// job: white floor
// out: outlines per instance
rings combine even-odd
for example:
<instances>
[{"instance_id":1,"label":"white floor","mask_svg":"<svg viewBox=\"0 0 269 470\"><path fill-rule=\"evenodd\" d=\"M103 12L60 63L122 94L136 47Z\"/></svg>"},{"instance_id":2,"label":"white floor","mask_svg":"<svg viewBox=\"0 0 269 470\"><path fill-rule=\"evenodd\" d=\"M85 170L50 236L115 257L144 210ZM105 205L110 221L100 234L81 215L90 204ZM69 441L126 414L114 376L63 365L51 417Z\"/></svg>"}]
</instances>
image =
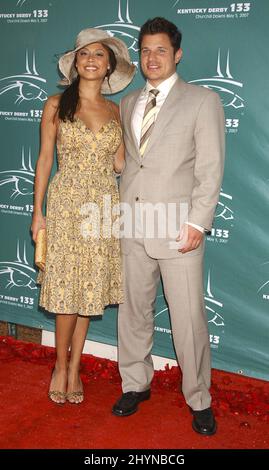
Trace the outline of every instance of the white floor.
<instances>
[{"instance_id":1,"label":"white floor","mask_svg":"<svg viewBox=\"0 0 269 470\"><path fill-rule=\"evenodd\" d=\"M117 361L117 347L93 341L86 340L83 352L87 354L91 354L97 357L111 359L109 360ZM171 359L153 355L152 358L153 358L154 368L156 370L164 369L165 365L169 363L169 366L173 366L178 365L176 361ZM54 332L43 330L42 333L42 345L48 346L55 347L55 336Z\"/></svg>"}]
</instances>

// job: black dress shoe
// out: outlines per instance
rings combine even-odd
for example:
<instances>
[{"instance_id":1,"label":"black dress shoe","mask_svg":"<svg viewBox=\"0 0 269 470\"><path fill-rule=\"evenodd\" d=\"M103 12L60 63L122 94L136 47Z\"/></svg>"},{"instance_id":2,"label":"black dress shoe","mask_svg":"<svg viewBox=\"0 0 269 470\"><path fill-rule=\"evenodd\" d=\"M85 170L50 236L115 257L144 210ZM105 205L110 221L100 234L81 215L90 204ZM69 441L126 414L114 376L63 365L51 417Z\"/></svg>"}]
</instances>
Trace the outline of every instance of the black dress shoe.
<instances>
[{"instance_id":1,"label":"black dress shoe","mask_svg":"<svg viewBox=\"0 0 269 470\"><path fill-rule=\"evenodd\" d=\"M191 410L193 417L192 428L198 433L205 435L211 435L215 434L217 427L216 421L215 419L211 408L207 408L207 409L197 411L193 410Z\"/></svg>"},{"instance_id":2,"label":"black dress shoe","mask_svg":"<svg viewBox=\"0 0 269 470\"><path fill-rule=\"evenodd\" d=\"M138 408L138 404L141 402L150 398L150 389L142 392L138 392L132 391L125 393L123 393L121 397L115 404L112 409L112 413L117 416L128 416L136 412Z\"/></svg>"}]
</instances>

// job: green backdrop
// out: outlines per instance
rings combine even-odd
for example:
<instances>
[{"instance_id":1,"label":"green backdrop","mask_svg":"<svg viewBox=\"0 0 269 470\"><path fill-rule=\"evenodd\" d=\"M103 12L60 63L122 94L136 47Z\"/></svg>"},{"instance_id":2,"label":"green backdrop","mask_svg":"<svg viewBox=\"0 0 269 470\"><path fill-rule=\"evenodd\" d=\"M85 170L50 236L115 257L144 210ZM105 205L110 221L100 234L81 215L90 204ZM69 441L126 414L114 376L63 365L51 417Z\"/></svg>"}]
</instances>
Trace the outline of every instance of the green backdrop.
<instances>
[{"instance_id":1,"label":"green backdrop","mask_svg":"<svg viewBox=\"0 0 269 470\"><path fill-rule=\"evenodd\" d=\"M269 177L268 152L268 120L269 95L267 90L268 60L268 28L269 4L267 0L259 0L242 3L232 3L225 0L77 0L0 0L0 33L1 45L0 96L1 159L0 168L0 319L7 321L50 330L54 330L54 317L38 309L39 288L35 285L36 273L33 264L33 245L29 231L32 211L34 170L39 148L39 126L43 106L47 96L57 92L57 63L59 55L72 48L77 32L87 27L104 28L124 40L128 46L133 62L138 66L137 36L141 24L150 17L158 15L172 20L182 30L184 55L178 71L186 81L214 89L220 94L226 115L227 145L225 174L212 234L208 237L205 267L205 295L214 367L256 377L268 379L269 352L268 348L269 328L269 272L268 199ZM156 327L154 353L165 357L174 358L168 312L160 285L155 312ZM97 319L92 322L89 338L109 344L116 344L116 308L108 308L103 320ZM125 93L142 85L143 81L138 69L136 77ZM119 93L113 99L118 102L121 97Z\"/></svg>"}]
</instances>

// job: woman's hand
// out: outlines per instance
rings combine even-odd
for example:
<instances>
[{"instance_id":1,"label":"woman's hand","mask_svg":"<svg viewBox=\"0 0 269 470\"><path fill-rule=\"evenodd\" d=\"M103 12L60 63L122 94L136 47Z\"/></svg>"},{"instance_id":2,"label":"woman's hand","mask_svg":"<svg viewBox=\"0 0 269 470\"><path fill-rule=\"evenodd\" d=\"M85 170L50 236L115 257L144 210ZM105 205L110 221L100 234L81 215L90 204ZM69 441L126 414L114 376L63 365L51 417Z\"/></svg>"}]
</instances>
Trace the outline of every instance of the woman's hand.
<instances>
[{"instance_id":1,"label":"woman's hand","mask_svg":"<svg viewBox=\"0 0 269 470\"><path fill-rule=\"evenodd\" d=\"M42 228L46 228L46 219L43 215L42 213L38 214L34 213L33 216L31 228L33 241L36 242L37 235L38 231Z\"/></svg>"}]
</instances>

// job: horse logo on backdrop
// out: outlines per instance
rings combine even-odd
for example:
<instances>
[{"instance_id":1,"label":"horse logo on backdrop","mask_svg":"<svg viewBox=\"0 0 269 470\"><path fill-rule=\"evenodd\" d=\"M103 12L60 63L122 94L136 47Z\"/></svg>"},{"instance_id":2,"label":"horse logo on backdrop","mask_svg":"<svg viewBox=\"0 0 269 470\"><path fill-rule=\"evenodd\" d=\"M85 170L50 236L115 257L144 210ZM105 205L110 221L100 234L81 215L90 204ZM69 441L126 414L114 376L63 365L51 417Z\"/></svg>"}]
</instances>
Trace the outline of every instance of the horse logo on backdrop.
<instances>
[{"instance_id":1,"label":"horse logo on backdrop","mask_svg":"<svg viewBox=\"0 0 269 470\"><path fill-rule=\"evenodd\" d=\"M205 305L206 311L208 315L208 323L211 323L218 327L223 326L225 325L223 316L219 313L219 309L223 309L223 303L217 300L212 293L211 284L211 276L210 269L208 273L207 284L207 292L204 298L205 300Z\"/></svg>"},{"instance_id":2,"label":"horse logo on backdrop","mask_svg":"<svg viewBox=\"0 0 269 470\"><path fill-rule=\"evenodd\" d=\"M138 51L138 35L141 27L135 25L130 17L129 0L118 0L117 19L112 23L95 26L95 28L99 28L104 29L112 36L116 35L123 39L127 46L129 50L135 53L139 52Z\"/></svg>"},{"instance_id":3,"label":"horse logo on backdrop","mask_svg":"<svg viewBox=\"0 0 269 470\"><path fill-rule=\"evenodd\" d=\"M218 53L216 69L216 73L213 77L205 78L198 79L190 81L189 83L195 83L218 92L222 101L224 107L231 107L237 110L245 107L244 103L244 99L238 94L238 89L242 89L243 83L238 81L234 79L231 73L230 62L230 51L227 52L225 67L225 71L224 72L220 48Z\"/></svg>"},{"instance_id":4,"label":"horse logo on backdrop","mask_svg":"<svg viewBox=\"0 0 269 470\"><path fill-rule=\"evenodd\" d=\"M25 72L22 74L9 76L4 78L0 79L0 96L6 93L16 91L14 103L19 104L26 101L39 101L44 102L47 98L47 92L43 89L46 79L42 78L39 74L36 67L36 63L35 50L33 53L31 60L31 65L29 58L28 50L26 50L25 65Z\"/></svg>"},{"instance_id":5,"label":"horse logo on backdrop","mask_svg":"<svg viewBox=\"0 0 269 470\"><path fill-rule=\"evenodd\" d=\"M21 165L19 169L8 170L0 171L0 186L11 184L11 198L15 199L19 196L29 196L33 194L33 189L35 173L32 165L31 154L31 147L28 151L28 155L26 155L24 147L22 147L21 154Z\"/></svg>"},{"instance_id":6,"label":"horse logo on backdrop","mask_svg":"<svg viewBox=\"0 0 269 470\"><path fill-rule=\"evenodd\" d=\"M23 6L26 1L27 0L17 0L17 4L16 5L21 7L22 6Z\"/></svg>"},{"instance_id":7,"label":"horse logo on backdrop","mask_svg":"<svg viewBox=\"0 0 269 470\"><path fill-rule=\"evenodd\" d=\"M159 294L161 295L157 295L156 300L156 302L161 302L162 304L160 309L154 316L154 318L158 318L157 317L165 312L168 312L168 308L164 299L164 298L163 294Z\"/></svg>"},{"instance_id":8,"label":"horse logo on backdrop","mask_svg":"<svg viewBox=\"0 0 269 470\"><path fill-rule=\"evenodd\" d=\"M232 209L230 208L230 204L232 200L232 196L226 193L225 193L221 190L220 194L220 198L216 208L215 218L218 219L223 219L226 221L232 221L234 218L234 213Z\"/></svg>"},{"instance_id":9,"label":"horse logo on backdrop","mask_svg":"<svg viewBox=\"0 0 269 470\"><path fill-rule=\"evenodd\" d=\"M21 249L19 239L17 245L16 257L14 261L0 261L0 275L4 277L7 282L4 288L11 289L14 287L23 288L28 288L32 290L38 289L37 288L35 279L36 273L35 269L30 265L27 259L26 252L26 242L24 241L23 249Z\"/></svg>"}]
</instances>

